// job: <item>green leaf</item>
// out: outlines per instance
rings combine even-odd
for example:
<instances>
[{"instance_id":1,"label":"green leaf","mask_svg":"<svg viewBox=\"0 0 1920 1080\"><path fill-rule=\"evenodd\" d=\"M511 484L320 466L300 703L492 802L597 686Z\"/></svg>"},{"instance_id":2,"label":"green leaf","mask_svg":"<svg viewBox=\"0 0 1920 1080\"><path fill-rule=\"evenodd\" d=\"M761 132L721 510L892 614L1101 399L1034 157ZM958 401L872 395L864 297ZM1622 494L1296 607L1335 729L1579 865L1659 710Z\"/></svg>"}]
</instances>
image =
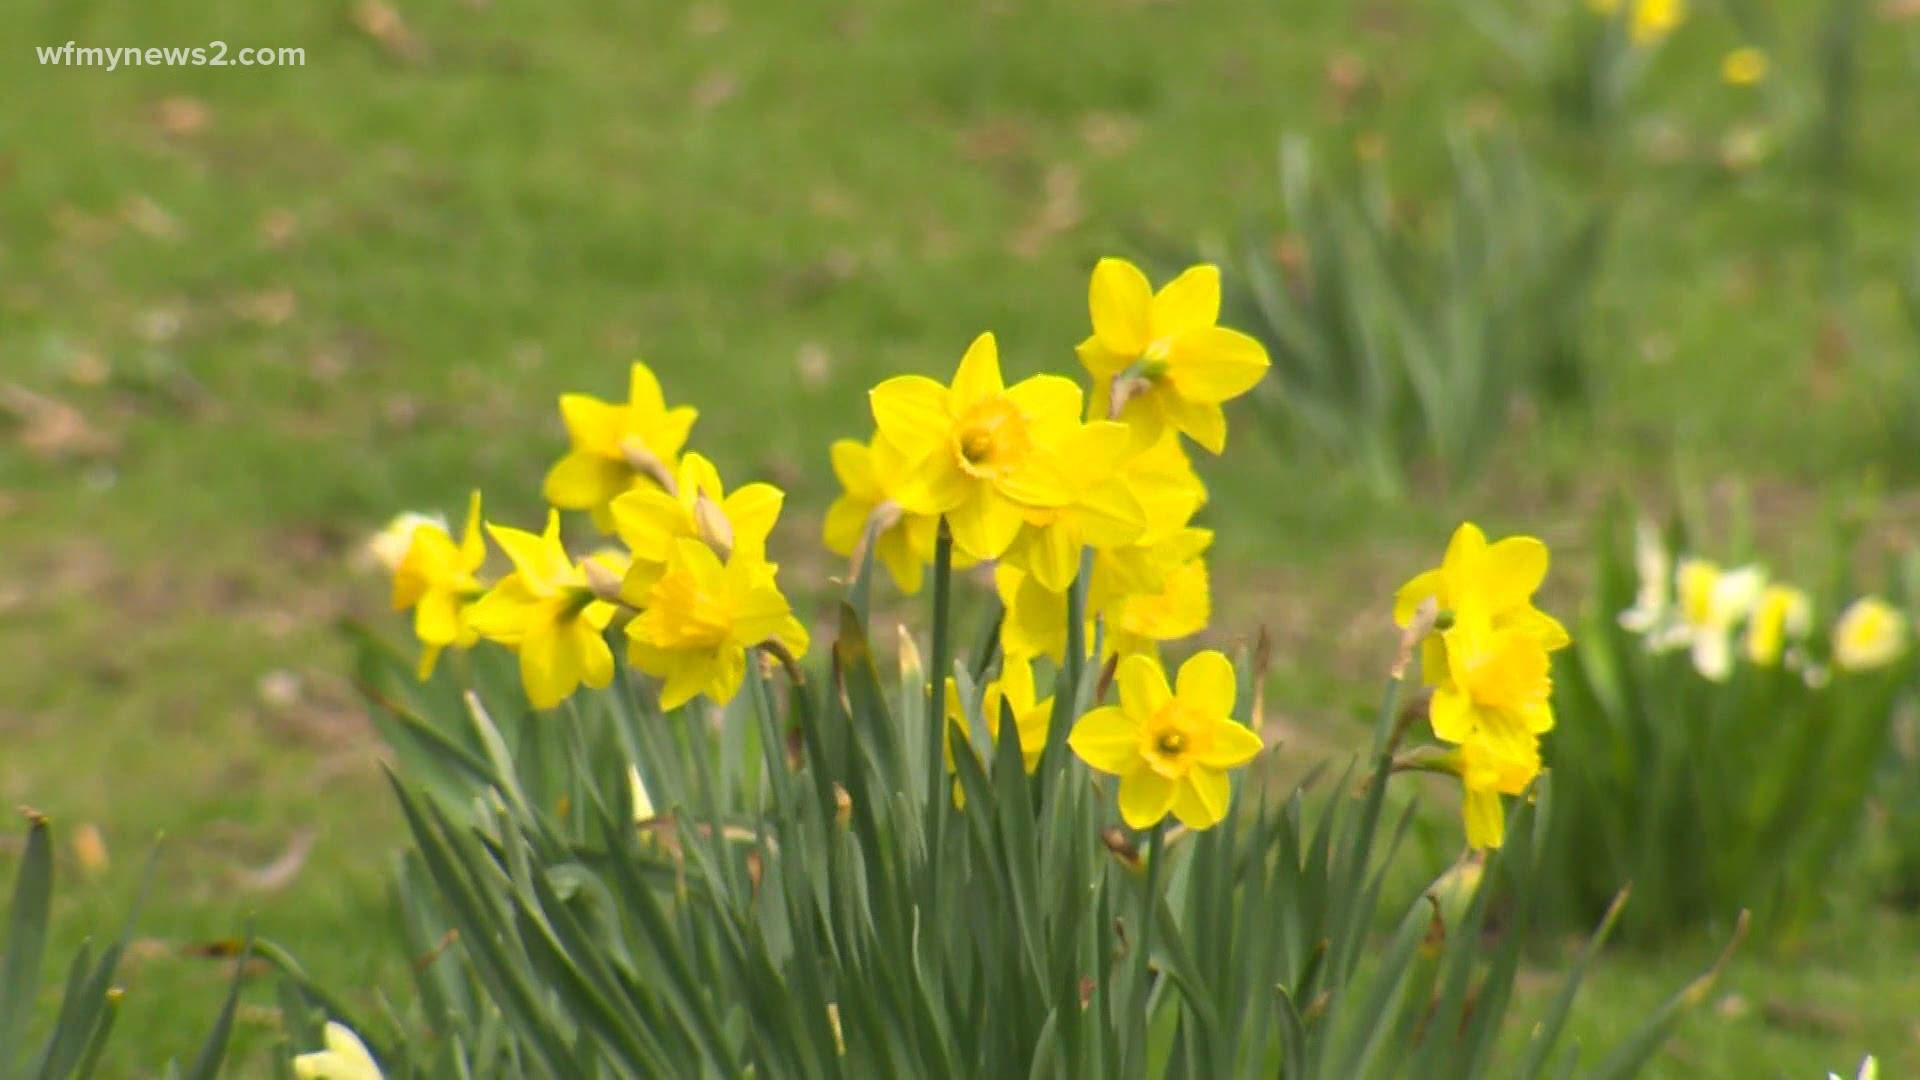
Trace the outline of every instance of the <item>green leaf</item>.
<instances>
[{"instance_id":1,"label":"green leaf","mask_svg":"<svg viewBox=\"0 0 1920 1080\"><path fill-rule=\"evenodd\" d=\"M19 1045L35 996L44 952L52 889L52 859L47 818L31 814L25 850L18 869L10 908L4 958L0 960L0 1052Z\"/></svg>"}]
</instances>

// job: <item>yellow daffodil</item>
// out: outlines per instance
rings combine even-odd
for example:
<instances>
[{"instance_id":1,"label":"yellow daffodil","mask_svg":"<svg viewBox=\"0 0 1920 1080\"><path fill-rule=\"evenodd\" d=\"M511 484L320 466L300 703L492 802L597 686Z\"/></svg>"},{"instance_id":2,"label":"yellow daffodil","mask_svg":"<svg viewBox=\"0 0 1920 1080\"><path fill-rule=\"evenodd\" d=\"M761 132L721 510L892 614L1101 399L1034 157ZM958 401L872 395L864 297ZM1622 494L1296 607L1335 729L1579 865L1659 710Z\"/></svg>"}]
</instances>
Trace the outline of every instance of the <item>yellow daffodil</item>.
<instances>
[{"instance_id":1,"label":"yellow daffodil","mask_svg":"<svg viewBox=\"0 0 1920 1080\"><path fill-rule=\"evenodd\" d=\"M447 646L468 647L478 638L470 620L473 602L484 592L477 575L487 553L480 529L481 495L476 490L470 498L469 513L458 545L444 526L425 520L416 523L408 534L408 545L394 567L392 602L395 611L413 609L415 632L423 647L418 667L418 676L424 681L432 674L440 654Z\"/></svg>"},{"instance_id":2,"label":"yellow daffodil","mask_svg":"<svg viewBox=\"0 0 1920 1080\"><path fill-rule=\"evenodd\" d=\"M945 516L956 546L977 560L999 558L1014 541L1029 510L1060 508L1072 502L1075 494L1059 451L1078 426L1082 391L1068 379L1047 375L1034 376L1008 388L1003 381L993 335L981 334L966 352L949 387L917 374L887 379L869 393L879 437L905 461L905 483L895 498L907 512Z\"/></svg>"},{"instance_id":3,"label":"yellow daffodil","mask_svg":"<svg viewBox=\"0 0 1920 1080\"><path fill-rule=\"evenodd\" d=\"M1788 644L1803 639L1811 629L1812 615L1811 600L1805 592L1789 585L1771 584L1762 590L1748 620L1745 642L1748 659L1759 666L1774 666L1780 663L1787 651Z\"/></svg>"},{"instance_id":4,"label":"yellow daffodil","mask_svg":"<svg viewBox=\"0 0 1920 1080\"><path fill-rule=\"evenodd\" d=\"M1125 463L1122 476L1147 515L1146 529L1136 542L1141 547L1150 548L1188 527L1195 513L1207 502L1208 492L1193 468L1177 433L1168 431L1157 441L1138 452Z\"/></svg>"},{"instance_id":5,"label":"yellow daffodil","mask_svg":"<svg viewBox=\"0 0 1920 1080\"><path fill-rule=\"evenodd\" d=\"M1692 662L1702 676L1719 683L1730 676L1733 664L1732 635L1734 628L1751 612L1765 585L1765 574L1754 565L1726 571L1709 560L1690 558L1681 560L1676 571L1677 611L1678 623L1672 632L1676 642L1690 645Z\"/></svg>"},{"instance_id":6,"label":"yellow daffodil","mask_svg":"<svg viewBox=\"0 0 1920 1080\"><path fill-rule=\"evenodd\" d=\"M477 601L468 615L476 632L517 652L522 680L531 703L540 710L555 707L583 684L596 688L607 686L613 675L613 657L602 635L614 612L613 605L599 598L588 582L586 571L569 557L561 543L559 513L552 510L543 534L489 524L488 532L509 557L516 569Z\"/></svg>"},{"instance_id":7,"label":"yellow daffodil","mask_svg":"<svg viewBox=\"0 0 1920 1080\"><path fill-rule=\"evenodd\" d=\"M1505 813L1501 797L1523 794L1540 770L1537 742L1528 742L1524 747L1474 740L1463 745L1458 752L1458 769L1462 785L1464 825L1468 846L1475 849L1496 849L1504 845Z\"/></svg>"},{"instance_id":8,"label":"yellow daffodil","mask_svg":"<svg viewBox=\"0 0 1920 1080\"><path fill-rule=\"evenodd\" d=\"M1226 428L1222 404L1251 390L1271 365L1263 344L1248 335L1218 325L1221 296L1219 270L1211 265L1193 266L1155 293L1145 274L1125 259L1105 258L1096 265L1090 282L1089 303L1094 333L1078 346L1078 357L1096 381L1093 408L1108 416L1115 401L1123 402L1119 417L1134 427L1141 445L1151 444L1170 426L1217 455L1224 447Z\"/></svg>"},{"instance_id":9,"label":"yellow daffodil","mask_svg":"<svg viewBox=\"0 0 1920 1080\"><path fill-rule=\"evenodd\" d=\"M449 533L449 527L444 517L409 511L399 514L366 540L362 555L369 562L390 574L395 572L411 546L414 532L420 528L434 529L444 534Z\"/></svg>"},{"instance_id":10,"label":"yellow daffodil","mask_svg":"<svg viewBox=\"0 0 1920 1080\"><path fill-rule=\"evenodd\" d=\"M894 495L903 482L897 474L898 455L876 451L876 446L844 438L831 445L832 468L843 488L843 493L828 509L822 535L828 550L851 558L871 528L875 528L873 556L884 566L901 592L910 595L920 590L925 565L933 560L938 526L938 515L910 513L901 508Z\"/></svg>"},{"instance_id":11,"label":"yellow daffodil","mask_svg":"<svg viewBox=\"0 0 1920 1080\"><path fill-rule=\"evenodd\" d=\"M1096 553L1088 594L1089 625L1086 640L1091 649L1094 616L1104 620L1106 631L1104 655L1156 652L1157 644L1189 636L1205 628L1210 618L1209 578L1203 554L1213 538L1210 529L1184 528L1150 545L1131 545ZM1004 610L1000 639L1002 649L1008 656L1065 658L1067 592L1049 590L1031 575L1004 563L995 568L995 582Z\"/></svg>"},{"instance_id":12,"label":"yellow daffodil","mask_svg":"<svg viewBox=\"0 0 1920 1080\"><path fill-rule=\"evenodd\" d=\"M675 541L672 557L644 599L644 611L628 624L629 658L636 668L664 680L660 706L672 710L702 693L718 704L728 703L737 692L745 672L747 650L775 641L796 658L805 654L809 637L774 581L772 569L744 548L733 550L724 563L712 547L700 540L684 538Z\"/></svg>"},{"instance_id":13,"label":"yellow daffodil","mask_svg":"<svg viewBox=\"0 0 1920 1080\"><path fill-rule=\"evenodd\" d=\"M1065 437L1061 446L1063 469L1073 491L1072 500L1060 507L1026 509L1025 523L1004 556L1006 562L1032 575L1044 588L1064 592L1077 576L1083 548L1108 549L1132 543L1144 533L1149 516L1123 472L1131 447L1131 433L1125 424L1100 421L1087 424Z\"/></svg>"},{"instance_id":14,"label":"yellow daffodil","mask_svg":"<svg viewBox=\"0 0 1920 1080\"><path fill-rule=\"evenodd\" d=\"M1396 594L1394 616L1397 625L1407 626L1422 603L1432 599L1440 612L1482 619L1490 629L1515 629L1535 639L1541 650L1550 651L1564 647L1570 640L1561 623L1534 607L1532 597L1544 579L1550 556L1544 543L1531 536L1514 536L1489 544L1483 532L1472 523L1462 523L1453 534L1440 567L1425 571L1406 582ZM1448 670L1444 635L1433 634L1423 643L1422 664L1424 679L1430 684L1440 681Z\"/></svg>"},{"instance_id":15,"label":"yellow daffodil","mask_svg":"<svg viewBox=\"0 0 1920 1080\"><path fill-rule=\"evenodd\" d=\"M362 1041L347 1026L331 1021L325 1025L323 1035L323 1050L297 1055L292 1062L294 1075L301 1080L384 1080L379 1067Z\"/></svg>"},{"instance_id":16,"label":"yellow daffodil","mask_svg":"<svg viewBox=\"0 0 1920 1080\"><path fill-rule=\"evenodd\" d=\"M1180 667L1175 686L1170 687L1158 660L1134 655L1121 660L1117 671L1120 705L1095 708L1080 718L1067 739L1070 747L1091 769L1120 777L1119 804L1123 821L1136 830L1157 826L1169 811L1191 829L1207 829L1225 819L1232 790L1227 770L1247 764L1264 746L1259 735L1231 718L1236 691L1236 675L1225 655L1211 650L1196 654Z\"/></svg>"},{"instance_id":17,"label":"yellow daffodil","mask_svg":"<svg viewBox=\"0 0 1920 1080\"><path fill-rule=\"evenodd\" d=\"M1037 769L1046 745L1054 697L1036 700L1031 661L1010 657L1005 661L1000 677L988 683L983 692L982 714L993 743L997 746L1003 725L1003 704L1012 714L1021 749L1024 771L1032 775ZM945 682L945 715L950 733L958 733L962 740L970 739L970 726L954 679L950 677ZM950 740L944 748L948 773L957 771ZM965 806L964 792L956 779L953 793L956 806Z\"/></svg>"},{"instance_id":18,"label":"yellow daffodil","mask_svg":"<svg viewBox=\"0 0 1920 1080\"><path fill-rule=\"evenodd\" d=\"M1629 25L1629 38L1635 46L1648 46L1663 40L1685 20L1686 12L1684 0L1638 0L1633 9Z\"/></svg>"},{"instance_id":19,"label":"yellow daffodil","mask_svg":"<svg viewBox=\"0 0 1920 1080\"><path fill-rule=\"evenodd\" d=\"M1841 670L1856 671L1882 667L1898 659L1905 650L1908 626L1906 616L1882 599L1870 596L1856 600L1843 611L1833 628L1833 661Z\"/></svg>"},{"instance_id":20,"label":"yellow daffodil","mask_svg":"<svg viewBox=\"0 0 1920 1080\"><path fill-rule=\"evenodd\" d=\"M1206 628L1211 618L1210 580L1207 565L1201 553L1212 538L1209 530L1189 529L1161 545L1162 549L1191 550L1192 554L1175 564L1154 588L1125 593L1101 607L1109 621L1109 651L1125 655L1156 650L1158 643L1188 637Z\"/></svg>"},{"instance_id":21,"label":"yellow daffodil","mask_svg":"<svg viewBox=\"0 0 1920 1080\"><path fill-rule=\"evenodd\" d=\"M1724 56L1721 66L1722 79L1728 84L1734 86L1752 86L1764 80L1768 72L1769 64L1766 53L1757 47L1745 46L1731 51Z\"/></svg>"},{"instance_id":22,"label":"yellow daffodil","mask_svg":"<svg viewBox=\"0 0 1920 1080\"><path fill-rule=\"evenodd\" d=\"M1457 611L1452 626L1442 633L1447 668L1433 690L1429 711L1431 728L1438 739L1463 746L1477 743L1502 756L1522 760L1538 735L1552 728L1550 660L1538 637L1524 627L1497 627L1480 612L1470 608Z\"/></svg>"},{"instance_id":23,"label":"yellow daffodil","mask_svg":"<svg viewBox=\"0 0 1920 1080\"><path fill-rule=\"evenodd\" d=\"M749 563L765 565L766 542L784 503L784 492L769 483L749 483L728 494L714 465L699 453L688 453L679 466L675 490L633 489L613 500L610 511L616 530L633 557L624 579L621 597L632 606L643 607L648 593L663 573L682 539L703 541L725 557L738 550Z\"/></svg>"},{"instance_id":24,"label":"yellow daffodil","mask_svg":"<svg viewBox=\"0 0 1920 1080\"><path fill-rule=\"evenodd\" d=\"M560 410L570 438L570 451L549 471L544 484L544 498L556 508L589 511L602 532L612 532L615 524L608 508L614 499L634 487L657 487L672 471L698 413L690 407L667 408L659 382L644 362L631 365L628 403L611 404L585 394L566 394L560 398Z\"/></svg>"}]
</instances>

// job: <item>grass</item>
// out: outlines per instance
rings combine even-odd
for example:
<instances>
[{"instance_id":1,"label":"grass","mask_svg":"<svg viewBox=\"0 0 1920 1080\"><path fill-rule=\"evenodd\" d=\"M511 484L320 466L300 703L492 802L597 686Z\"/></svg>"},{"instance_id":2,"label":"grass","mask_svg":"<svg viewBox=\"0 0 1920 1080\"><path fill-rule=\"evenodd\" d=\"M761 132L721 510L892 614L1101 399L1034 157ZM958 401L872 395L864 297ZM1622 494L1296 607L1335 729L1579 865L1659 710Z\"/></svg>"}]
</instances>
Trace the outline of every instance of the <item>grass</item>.
<instances>
[{"instance_id":1,"label":"grass","mask_svg":"<svg viewBox=\"0 0 1920 1080\"><path fill-rule=\"evenodd\" d=\"M584 5L197 3L190 9L26 3L0 32L0 94L31 104L0 117L0 383L12 421L0 441L0 802L38 805L64 830L98 823L112 866L88 880L66 859L61 916L69 941L115 924L155 835L165 839L116 1042L126 1071L189 1052L215 1011L228 972L191 948L254 924L363 1001L398 978L385 946L385 866L399 836L371 734L347 685L339 619L381 617L384 584L351 568L357 540L398 508L457 509L476 484L499 519L528 524L560 436L552 398L564 389L617 393L628 357L648 357L676 399L704 409L694 437L727 471L791 485L784 560L817 585L834 569L813 543L830 491L825 444L864 431L862 390L885 372L946 370L979 328L997 330L1010 369L1066 368L1085 325L1085 272L1101 253L1168 254L1252 224L1277 229L1272 153L1282 131L1307 132L1332 154L1375 132L1411 206L1438 169L1448 124L1510 125L1620 213L1595 318L1598 388L1589 412L1522 421L1482 480L1384 505L1348 476L1242 425L1228 461L1212 467L1221 580L1253 583L1220 596L1224 634L1272 624L1286 646L1270 698L1292 737L1338 745L1337 719L1364 705L1386 649L1371 623L1396 578L1422 564L1460 514L1543 533L1574 577L1595 496L1618 486L1664 498L1674 484L1753 483L1795 514L1830 493L1898 483L1915 470L1886 450L1900 420L1874 413L1866 377L1920 354L1898 327L1890 275L1910 253L1920 149L1866 133L1898 131L1916 82L1915 23L1868 16L1843 291L1835 293L1810 172L1789 141L1761 169L1735 175L1709 160L1727 126L1811 107L1820 4L1779 11L1776 102L1719 85L1713 67L1738 37L1726 19L1703 13L1662 51L1604 168L1487 40L1433 5L1257 2L979 5L692 3L615 18ZM1750 1008L1712 1007L1684 1028L1663 1069L1803 1076L1879 1050L1894 1076L1920 1067L1920 1042L1896 1006L1914 991L1885 941L1916 942L1913 922L1865 914L1823 930L1798 956L1751 950L1727 984ZM34 63L33 45L291 45L308 50L304 68L63 69ZM1608 958L1575 1021L1586 1034L1622 1028L1712 951ZM313 847L292 875L261 874L310 833ZM270 1020L247 1014L241 1036L256 1052L272 1040ZM1914 512L1894 499L1887 518L1910 535Z\"/></svg>"}]
</instances>

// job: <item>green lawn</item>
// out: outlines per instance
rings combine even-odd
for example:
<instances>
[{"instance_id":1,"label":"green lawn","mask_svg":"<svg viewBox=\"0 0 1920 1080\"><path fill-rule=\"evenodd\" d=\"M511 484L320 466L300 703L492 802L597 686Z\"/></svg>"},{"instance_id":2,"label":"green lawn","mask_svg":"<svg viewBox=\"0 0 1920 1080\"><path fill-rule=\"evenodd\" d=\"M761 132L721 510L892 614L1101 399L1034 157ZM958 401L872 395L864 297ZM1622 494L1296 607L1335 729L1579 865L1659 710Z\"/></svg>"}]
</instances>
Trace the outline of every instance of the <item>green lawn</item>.
<instances>
[{"instance_id":1,"label":"green lawn","mask_svg":"<svg viewBox=\"0 0 1920 1080\"><path fill-rule=\"evenodd\" d=\"M816 547L832 437L865 434L863 389L888 372L948 370L974 332L995 329L1010 370L1066 369L1086 326L1085 275L1100 254L1157 257L1278 221L1273 151L1282 132L1305 132L1333 159L1372 133L1410 207L1435 191L1449 127L1517 131L1583 199L1607 198L1618 214L1592 327L1596 391L1584 412L1522 418L1482 480L1382 502L1341 469L1239 415L1229 458L1213 466L1221 637L1272 625L1284 646L1269 701L1299 746L1338 746L1392 647L1380 628L1390 587L1431 558L1459 516L1546 536L1574 581L1600 496L1751 485L1769 534L1806 544L1825 500L1884 490L1883 533L1913 536L1915 455L1880 387L1920 349L1898 320L1893 282L1914 252L1919 148L1902 131L1920 87L1920 20L1866 11L1843 275L1824 255L1815 172L1783 129L1773 158L1740 175L1713 164L1728 127L1815 109L1821 4L1774 4L1775 77L1759 91L1722 86L1717 60L1742 34L1710 4L1659 53L1604 169L1503 54L1447 4L1260 2L654 4L617 19L593 5L253 3L90 5L24 0L0 32L0 412L0 802L44 809L66 836L97 822L112 866L91 880L63 861L63 941L107 930L129 902L146 849L165 834L117 1038L120 1060L147 1068L195 1046L225 989L226 971L191 948L254 924L363 1002L400 975L387 944L386 866L401 840L370 729L348 684L341 618L383 618L385 583L352 567L359 540L399 508L457 510L477 484L497 520L533 524L541 475L562 444L553 398L565 389L618 393L630 357L649 359L674 399L703 409L693 440L731 475L761 475L790 486L781 560L816 590L836 568ZM1811 1076L1876 1049L1896 1077L1920 1068L1914 921L1871 912L1820 928L1795 950L1752 949L1662 1060L1670 1074ZM1597 1040L1672 991L1714 951L1705 939L1672 954L1609 957L1575 1023ZM303 46L305 67L72 69L36 64L33 45ZM272 1020L244 1013L245 1042L266 1046Z\"/></svg>"}]
</instances>

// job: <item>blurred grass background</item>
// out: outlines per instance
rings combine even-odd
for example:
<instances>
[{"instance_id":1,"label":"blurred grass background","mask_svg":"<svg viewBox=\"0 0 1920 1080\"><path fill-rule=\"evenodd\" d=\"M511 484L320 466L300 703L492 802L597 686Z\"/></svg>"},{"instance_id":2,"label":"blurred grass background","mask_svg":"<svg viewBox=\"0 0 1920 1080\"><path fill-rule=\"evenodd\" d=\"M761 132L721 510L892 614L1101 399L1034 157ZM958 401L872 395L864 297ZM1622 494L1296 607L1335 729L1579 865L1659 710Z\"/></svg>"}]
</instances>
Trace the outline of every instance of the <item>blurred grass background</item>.
<instances>
[{"instance_id":1,"label":"blurred grass background","mask_svg":"<svg viewBox=\"0 0 1920 1080\"><path fill-rule=\"evenodd\" d=\"M1590 518L1608 492L1751 491L1765 533L1805 543L1823 506L1867 499L1886 544L1916 541L1916 414L1899 404L1920 360L1897 298L1914 253L1920 145L1901 135L1920 87L1920 8L1847 3L1860 19L1849 173L1832 189L1811 123L1830 71L1827 2L1703 8L1652 56L1627 112L1602 136L1570 125L1548 92L1453 5L1381 0L1347 6L1254 0L802 5L749 0L649 3L618 13L589 4L203 2L163 7L23 1L0 33L0 432L0 804L27 803L105 838L104 871L63 860L62 925L69 940L116 925L155 837L165 834L116 1042L129 1071L190 1051L217 1007L229 971L192 948L254 924L363 1001L394 984L384 887L399 830L336 628L342 618L384 619L385 582L353 568L360 539L400 508L457 512L477 484L496 520L533 522L541 473L563 446L553 398L565 389L618 395L630 357L647 358L677 401L703 409L693 440L728 472L790 486L781 561L816 589L837 569L816 545L832 437L865 434L864 389L887 372L949 370L972 333L991 327L1013 372L1071 369L1092 261L1111 252L1169 265L1250 234L1286 251L1275 160L1281 135L1302 134L1336 170L1364 155L1414 218L1445 189L1449 131L1515 137L1580 205L1607 205L1612 226L1587 325L1590 386L1579 409L1517 409L1477 478L1413 472L1402 495L1382 499L1359 472L1238 412L1228 457L1211 465L1219 637L1271 627L1282 645L1269 701L1303 755L1342 745L1392 647L1381 627L1391 587L1430 560L1459 516L1554 543L1563 605L1574 600ZM1670 1074L1811 1076L1878 1051L1894 1076L1920 1069L1920 926L1839 881L1837 916L1800 940L1750 953L1661 1059ZM1613 957L1596 974L1574 1022L1599 1042L1681 982L1716 945ZM35 45L302 46L303 68L87 68L41 66ZM1775 66L1759 88L1723 85L1720 56L1757 37ZM1584 17L1567 1L1507 5L1523 21ZM242 1041L271 1041L265 1011L243 1014Z\"/></svg>"}]
</instances>

